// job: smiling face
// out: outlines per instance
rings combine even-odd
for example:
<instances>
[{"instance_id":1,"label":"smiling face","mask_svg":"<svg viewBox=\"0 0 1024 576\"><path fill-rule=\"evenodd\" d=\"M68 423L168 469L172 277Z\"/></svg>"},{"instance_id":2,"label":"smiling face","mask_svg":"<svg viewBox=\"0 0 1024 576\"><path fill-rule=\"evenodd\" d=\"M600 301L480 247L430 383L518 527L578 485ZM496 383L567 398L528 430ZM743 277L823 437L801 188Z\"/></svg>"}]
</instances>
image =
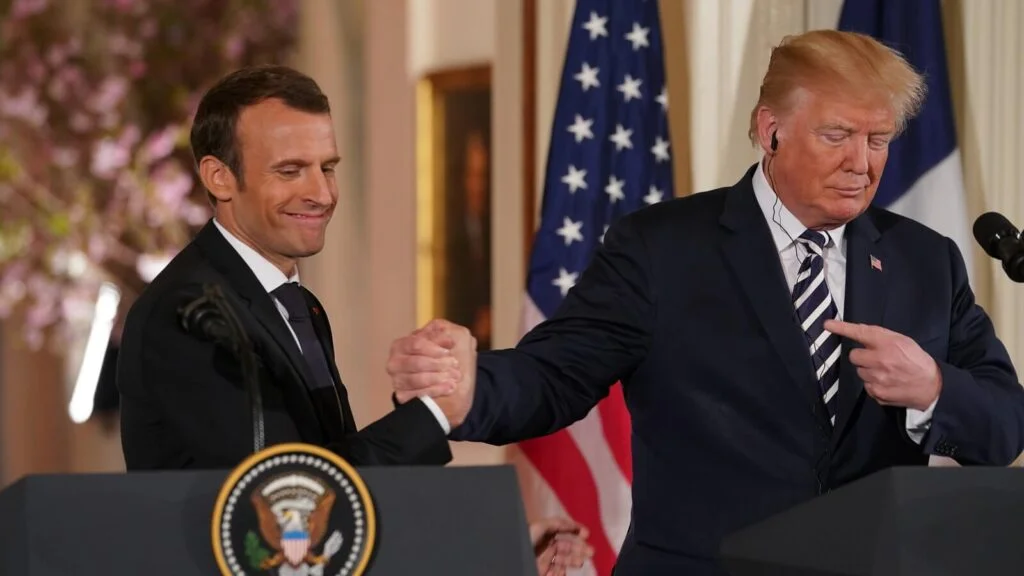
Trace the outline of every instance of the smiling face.
<instances>
[{"instance_id":1,"label":"smiling face","mask_svg":"<svg viewBox=\"0 0 1024 576\"><path fill-rule=\"evenodd\" d=\"M297 260L318 253L324 247L326 228L337 204L338 194L334 170L339 160L331 115L305 112L289 107L278 99L268 99L243 109L236 124L236 141L241 161L241 179L236 178L227 165L212 156L206 156L200 162L201 177L208 190L217 199L216 216L218 222L288 275L294 272Z\"/></svg>"},{"instance_id":2,"label":"smiling face","mask_svg":"<svg viewBox=\"0 0 1024 576\"><path fill-rule=\"evenodd\" d=\"M851 221L867 209L875 195L888 156L889 144L896 131L896 116L892 106L884 96L853 99L802 89L794 95L791 107L778 115L768 108L759 109L759 134L763 141L769 141L773 132L777 134L778 148L770 157L768 176L781 202L808 228L829 229Z\"/></svg>"}]
</instances>

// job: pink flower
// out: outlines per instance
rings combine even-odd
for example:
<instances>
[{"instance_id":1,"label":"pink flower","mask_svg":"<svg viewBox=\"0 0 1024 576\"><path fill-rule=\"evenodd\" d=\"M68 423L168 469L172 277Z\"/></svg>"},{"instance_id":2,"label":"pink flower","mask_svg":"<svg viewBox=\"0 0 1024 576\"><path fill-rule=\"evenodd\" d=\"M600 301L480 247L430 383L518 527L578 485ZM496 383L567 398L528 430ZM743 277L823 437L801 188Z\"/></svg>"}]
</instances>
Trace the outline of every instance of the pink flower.
<instances>
[{"instance_id":1,"label":"pink flower","mask_svg":"<svg viewBox=\"0 0 1024 576\"><path fill-rule=\"evenodd\" d=\"M85 114L81 112L73 112L69 121L72 129L78 132L86 132L92 129L94 121Z\"/></svg>"},{"instance_id":2,"label":"pink flower","mask_svg":"<svg viewBox=\"0 0 1024 576\"><path fill-rule=\"evenodd\" d=\"M96 143L93 152L90 170L94 176L105 179L110 179L120 170L126 166L130 159L130 149L121 142L110 138L105 138Z\"/></svg>"},{"instance_id":3,"label":"pink flower","mask_svg":"<svg viewBox=\"0 0 1024 576\"><path fill-rule=\"evenodd\" d=\"M153 175L152 179L155 195L161 204L176 212L193 188L193 180L191 176L182 170L175 164L167 164L156 171Z\"/></svg>"},{"instance_id":4,"label":"pink flower","mask_svg":"<svg viewBox=\"0 0 1024 576\"><path fill-rule=\"evenodd\" d=\"M101 113L105 113L109 112L121 104L128 91L129 85L127 79L120 77L108 77L102 83L97 93L89 103L91 109L96 112Z\"/></svg>"},{"instance_id":5,"label":"pink flower","mask_svg":"<svg viewBox=\"0 0 1024 576\"><path fill-rule=\"evenodd\" d=\"M34 88L26 86L16 95L11 95L0 89L0 114L7 116L21 119L33 127L41 127L47 119L48 111L39 101L38 93Z\"/></svg>"},{"instance_id":6,"label":"pink flower","mask_svg":"<svg viewBox=\"0 0 1024 576\"><path fill-rule=\"evenodd\" d=\"M100 234L94 234L88 239L87 250L87 254L91 262L100 262L105 259L107 251L107 239Z\"/></svg>"},{"instance_id":7,"label":"pink flower","mask_svg":"<svg viewBox=\"0 0 1024 576\"><path fill-rule=\"evenodd\" d=\"M63 147L53 149L52 156L53 163L57 166L63 168L68 168L74 165L77 161L79 156L79 152L73 148Z\"/></svg>"},{"instance_id":8,"label":"pink flower","mask_svg":"<svg viewBox=\"0 0 1024 576\"><path fill-rule=\"evenodd\" d=\"M180 129L174 126L170 126L150 136L143 145L142 156L142 161L152 164L164 159L172 153L175 147L178 135Z\"/></svg>"},{"instance_id":9,"label":"pink flower","mask_svg":"<svg viewBox=\"0 0 1024 576\"><path fill-rule=\"evenodd\" d=\"M139 141L141 137L141 131L137 125L132 124L125 127L119 139L119 143L124 146L130 148L134 147Z\"/></svg>"},{"instance_id":10,"label":"pink flower","mask_svg":"<svg viewBox=\"0 0 1024 576\"><path fill-rule=\"evenodd\" d=\"M50 66L57 68L64 64L68 55L68 49L67 45L55 45L48 50L46 56L46 60Z\"/></svg>"},{"instance_id":11,"label":"pink flower","mask_svg":"<svg viewBox=\"0 0 1024 576\"><path fill-rule=\"evenodd\" d=\"M113 54L128 56L139 56L142 51L142 46L136 41L122 34L114 34L108 40L108 46Z\"/></svg>"},{"instance_id":12,"label":"pink flower","mask_svg":"<svg viewBox=\"0 0 1024 576\"><path fill-rule=\"evenodd\" d=\"M10 16L15 19L22 19L41 12L46 9L49 0L15 0L14 4L11 8Z\"/></svg>"},{"instance_id":13,"label":"pink flower","mask_svg":"<svg viewBox=\"0 0 1024 576\"><path fill-rule=\"evenodd\" d=\"M84 83L84 79L82 71L79 67L72 65L60 67L55 73L55 77L59 79L66 84L76 87L80 87Z\"/></svg>"},{"instance_id":14,"label":"pink flower","mask_svg":"<svg viewBox=\"0 0 1024 576\"><path fill-rule=\"evenodd\" d=\"M224 48L224 55L230 60L235 61L241 58L245 45L245 40L241 35L237 34L230 37L225 41Z\"/></svg>"},{"instance_id":15,"label":"pink flower","mask_svg":"<svg viewBox=\"0 0 1024 576\"><path fill-rule=\"evenodd\" d=\"M85 297L84 290L80 289L71 289L69 294L60 301L61 313L64 318L71 322L87 322L92 318L95 307L95 303L90 301Z\"/></svg>"},{"instance_id":16,"label":"pink flower","mask_svg":"<svg viewBox=\"0 0 1024 576\"><path fill-rule=\"evenodd\" d=\"M198 226L206 223L211 218L211 208L193 203L189 203L181 207L181 215L187 223L193 226Z\"/></svg>"}]
</instances>

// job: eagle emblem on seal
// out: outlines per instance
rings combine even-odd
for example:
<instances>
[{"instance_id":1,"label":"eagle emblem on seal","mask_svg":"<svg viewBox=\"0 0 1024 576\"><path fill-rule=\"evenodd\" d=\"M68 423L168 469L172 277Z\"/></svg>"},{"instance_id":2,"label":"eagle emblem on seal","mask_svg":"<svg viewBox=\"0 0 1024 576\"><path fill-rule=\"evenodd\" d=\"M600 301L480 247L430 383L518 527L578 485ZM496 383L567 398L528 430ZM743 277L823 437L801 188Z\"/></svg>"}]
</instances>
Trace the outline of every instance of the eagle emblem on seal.
<instances>
[{"instance_id":1,"label":"eagle emblem on seal","mask_svg":"<svg viewBox=\"0 0 1024 576\"><path fill-rule=\"evenodd\" d=\"M335 530L317 553L327 533L330 516L336 497L334 490L314 477L300 472L291 472L270 479L251 494L251 501L258 518L258 528L263 541L275 552L259 561L258 568L282 576L322 576L324 568L330 559L342 546L344 539L340 531Z\"/></svg>"}]
</instances>

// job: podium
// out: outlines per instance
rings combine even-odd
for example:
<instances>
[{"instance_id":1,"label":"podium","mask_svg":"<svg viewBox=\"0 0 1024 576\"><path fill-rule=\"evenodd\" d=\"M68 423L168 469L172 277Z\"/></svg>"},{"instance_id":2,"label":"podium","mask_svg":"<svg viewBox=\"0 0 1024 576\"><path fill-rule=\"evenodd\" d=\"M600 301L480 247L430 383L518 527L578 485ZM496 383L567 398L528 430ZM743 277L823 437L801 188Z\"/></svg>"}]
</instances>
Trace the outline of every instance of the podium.
<instances>
[{"instance_id":1,"label":"podium","mask_svg":"<svg viewBox=\"0 0 1024 576\"><path fill-rule=\"evenodd\" d=\"M219 575L211 543L211 524L215 501L229 471L136 472L123 474L42 475L23 478L0 493L0 573L25 576L57 576L129 574L165 575ZM370 467L357 469L372 496L378 522L375 552L366 573L372 575L413 574L486 574L498 576L537 575L516 476L511 466L481 467Z\"/></svg>"},{"instance_id":2,"label":"podium","mask_svg":"<svg viewBox=\"0 0 1024 576\"><path fill-rule=\"evenodd\" d=\"M1024 468L895 468L879 472L728 536L723 542L720 555L724 567L731 576L863 576L979 576L1024 574Z\"/></svg>"}]
</instances>

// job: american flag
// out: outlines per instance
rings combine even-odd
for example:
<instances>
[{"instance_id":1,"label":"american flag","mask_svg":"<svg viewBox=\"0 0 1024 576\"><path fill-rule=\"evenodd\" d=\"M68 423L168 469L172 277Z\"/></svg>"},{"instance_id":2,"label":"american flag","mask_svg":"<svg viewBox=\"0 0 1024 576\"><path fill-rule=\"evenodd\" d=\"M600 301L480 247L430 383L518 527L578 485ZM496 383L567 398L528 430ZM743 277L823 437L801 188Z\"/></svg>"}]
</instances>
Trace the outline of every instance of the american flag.
<instances>
[{"instance_id":1,"label":"american flag","mask_svg":"<svg viewBox=\"0 0 1024 576\"><path fill-rule=\"evenodd\" d=\"M577 0L554 118L544 187L541 222L532 247L523 324L526 331L551 316L584 270L611 223L631 211L673 197L673 175L669 145L668 100L657 0ZM630 421L619 383L611 392L589 415L569 428L545 437L519 443L526 460L524 474L530 510L545 515L568 515L588 527L596 554L583 573L609 575L629 525L631 497Z\"/></svg>"}]
</instances>

